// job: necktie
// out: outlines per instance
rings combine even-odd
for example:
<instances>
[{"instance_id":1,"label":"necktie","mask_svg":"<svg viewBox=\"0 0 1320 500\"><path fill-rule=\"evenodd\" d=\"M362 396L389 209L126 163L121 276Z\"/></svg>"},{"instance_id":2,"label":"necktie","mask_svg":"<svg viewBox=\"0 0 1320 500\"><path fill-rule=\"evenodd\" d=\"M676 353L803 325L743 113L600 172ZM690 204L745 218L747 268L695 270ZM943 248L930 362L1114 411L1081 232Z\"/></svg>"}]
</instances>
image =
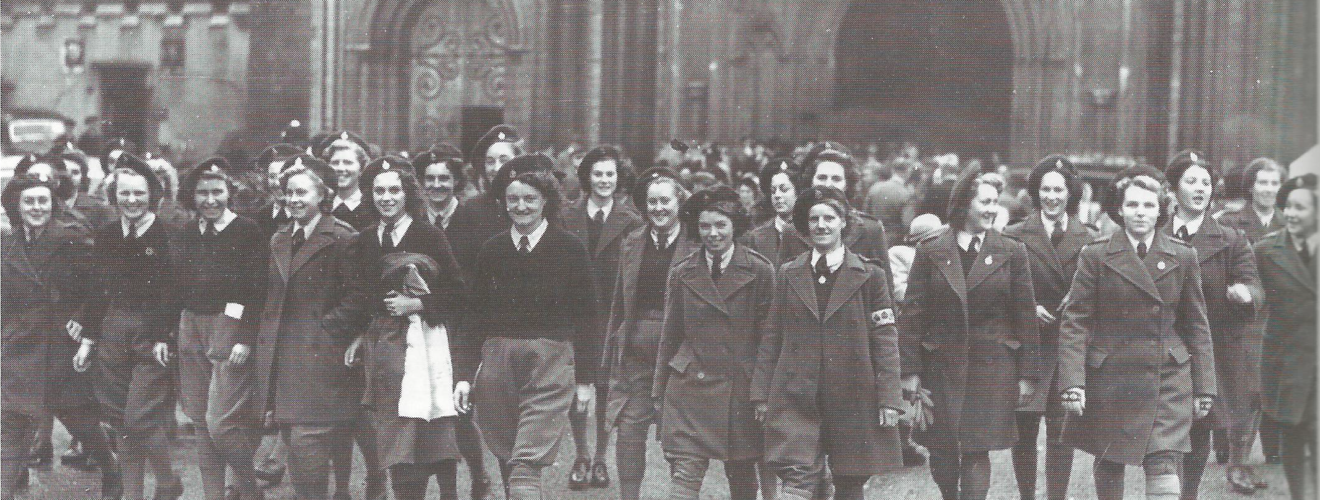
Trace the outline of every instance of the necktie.
<instances>
[{"instance_id":1,"label":"necktie","mask_svg":"<svg viewBox=\"0 0 1320 500\"><path fill-rule=\"evenodd\" d=\"M131 221L131 219L128 223L127 233L125 237L126 239L133 240L137 239L137 225L136 221Z\"/></svg>"},{"instance_id":2,"label":"necktie","mask_svg":"<svg viewBox=\"0 0 1320 500\"><path fill-rule=\"evenodd\" d=\"M204 235L209 237L213 237L218 234L214 222L207 220L204 223Z\"/></svg>"},{"instance_id":3,"label":"necktie","mask_svg":"<svg viewBox=\"0 0 1320 500\"><path fill-rule=\"evenodd\" d=\"M383 232L381 236L381 247L384 252L390 252L395 248L395 244L393 234L394 226L394 222L383 222Z\"/></svg>"},{"instance_id":4,"label":"necktie","mask_svg":"<svg viewBox=\"0 0 1320 500\"><path fill-rule=\"evenodd\" d=\"M1298 249L1298 254L1303 264L1309 267L1313 259L1310 251L1306 244L1302 246L1302 247Z\"/></svg>"},{"instance_id":5,"label":"necktie","mask_svg":"<svg viewBox=\"0 0 1320 500\"><path fill-rule=\"evenodd\" d=\"M306 241L306 236L305 231L295 225L292 237L292 254L296 255Z\"/></svg>"},{"instance_id":6,"label":"necktie","mask_svg":"<svg viewBox=\"0 0 1320 500\"><path fill-rule=\"evenodd\" d=\"M347 217L352 217L353 211L348 207L346 203L341 203L331 212L335 217L343 220Z\"/></svg>"},{"instance_id":7,"label":"necktie","mask_svg":"<svg viewBox=\"0 0 1320 500\"><path fill-rule=\"evenodd\" d=\"M830 270L826 259L823 255L818 258L814 267L815 274L817 278L817 282L822 285L827 282L830 274Z\"/></svg>"},{"instance_id":8,"label":"necktie","mask_svg":"<svg viewBox=\"0 0 1320 500\"><path fill-rule=\"evenodd\" d=\"M597 210L592 220L598 225L603 225L605 222L605 215L603 209L601 210Z\"/></svg>"},{"instance_id":9,"label":"necktie","mask_svg":"<svg viewBox=\"0 0 1320 500\"><path fill-rule=\"evenodd\" d=\"M525 255L531 253L531 247L529 237L524 234L521 238L519 245L519 252Z\"/></svg>"},{"instance_id":10,"label":"necktie","mask_svg":"<svg viewBox=\"0 0 1320 500\"><path fill-rule=\"evenodd\" d=\"M1148 250L1146 243L1144 241L1138 243L1137 248L1137 253L1140 259L1144 259L1147 254Z\"/></svg>"},{"instance_id":11,"label":"necktie","mask_svg":"<svg viewBox=\"0 0 1320 500\"><path fill-rule=\"evenodd\" d=\"M1183 226L1178 228L1174 235L1179 239L1184 242L1189 242L1191 238L1186 225Z\"/></svg>"},{"instance_id":12,"label":"necktie","mask_svg":"<svg viewBox=\"0 0 1320 500\"><path fill-rule=\"evenodd\" d=\"M712 281L718 281L722 274L722 263L718 260L711 258L711 275Z\"/></svg>"},{"instance_id":13,"label":"necktie","mask_svg":"<svg viewBox=\"0 0 1320 500\"><path fill-rule=\"evenodd\" d=\"M973 236L968 246L968 251L973 254L979 253L980 237L978 236Z\"/></svg>"},{"instance_id":14,"label":"necktie","mask_svg":"<svg viewBox=\"0 0 1320 500\"><path fill-rule=\"evenodd\" d=\"M1064 232L1062 228L1062 223L1058 222L1054 222L1051 234L1050 239L1052 246L1057 247L1061 241L1063 236Z\"/></svg>"},{"instance_id":15,"label":"necktie","mask_svg":"<svg viewBox=\"0 0 1320 500\"><path fill-rule=\"evenodd\" d=\"M658 250L665 250L667 247L668 239L668 235L664 234L656 233L656 236L654 240L655 248Z\"/></svg>"}]
</instances>

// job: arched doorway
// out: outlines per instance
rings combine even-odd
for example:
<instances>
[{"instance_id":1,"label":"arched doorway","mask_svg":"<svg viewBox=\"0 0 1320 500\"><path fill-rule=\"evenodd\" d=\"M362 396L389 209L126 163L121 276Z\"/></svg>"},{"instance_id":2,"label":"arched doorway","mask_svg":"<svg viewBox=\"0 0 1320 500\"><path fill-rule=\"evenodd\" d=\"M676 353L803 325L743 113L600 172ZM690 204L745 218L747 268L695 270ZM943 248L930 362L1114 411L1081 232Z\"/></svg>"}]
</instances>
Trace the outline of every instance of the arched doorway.
<instances>
[{"instance_id":1,"label":"arched doorway","mask_svg":"<svg viewBox=\"0 0 1320 500\"><path fill-rule=\"evenodd\" d=\"M922 0L853 1L840 24L835 47L835 109L822 125L824 135L847 141L914 140L929 150L950 150L981 157L1008 152L1011 127L1013 88L1013 40L1007 15L1000 1L934 2Z\"/></svg>"}]
</instances>

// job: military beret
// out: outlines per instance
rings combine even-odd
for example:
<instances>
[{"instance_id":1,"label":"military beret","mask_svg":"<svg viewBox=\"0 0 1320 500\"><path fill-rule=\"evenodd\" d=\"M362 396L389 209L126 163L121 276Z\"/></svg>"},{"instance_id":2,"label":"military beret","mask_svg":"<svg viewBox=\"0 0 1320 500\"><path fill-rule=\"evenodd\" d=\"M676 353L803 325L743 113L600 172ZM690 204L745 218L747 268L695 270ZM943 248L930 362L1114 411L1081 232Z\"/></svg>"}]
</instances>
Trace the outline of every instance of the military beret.
<instances>
[{"instance_id":1,"label":"military beret","mask_svg":"<svg viewBox=\"0 0 1320 500\"><path fill-rule=\"evenodd\" d=\"M287 180L287 172L292 169L297 168L304 168L309 171L320 179L327 189L334 193L337 189L336 173L327 163L314 156L306 154L300 154L286 160L281 168L280 187L283 189Z\"/></svg>"},{"instance_id":2,"label":"military beret","mask_svg":"<svg viewBox=\"0 0 1320 500\"><path fill-rule=\"evenodd\" d=\"M766 165L762 167L758 175L760 190L768 197L771 192L771 186L773 178L778 174L783 173L787 175L790 181L796 185L800 182L801 173L800 168L791 158L785 157L779 157L769 161Z\"/></svg>"},{"instance_id":3,"label":"military beret","mask_svg":"<svg viewBox=\"0 0 1320 500\"><path fill-rule=\"evenodd\" d=\"M537 153L519 156L512 159L502 165L495 178L491 182L493 196L500 198L507 187L515 178L524 173L539 171L545 171L553 174L555 170L553 160L546 155Z\"/></svg>"},{"instance_id":4,"label":"military beret","mask_svg":"<svg viewBox=\"0 0 1320 500\"><path fill-rule=\"evenodd\" d=\"M122 153L131 153L135 151L137 147L133 142L121 137L108 139L102 150L102 154L100 158L102 171L107 173L113 170L114 164Z\"/></svg>"},{"instance_id":5,"label":"military beret","mask_svg":"<svg viewBox=\"0 0 1320 500\"><path fill-rule=\"evenodd\" d=\"M1149 177L1162 183L1166 182L1165 173L1151 165L1138 164L1127 167L1116 175L1107 187L1107 193L1103 200L1101 208L1104 213L1108 214L1113 222L1122 224L1120 211L1123 193L1118 191L1118 184L1125 179L1141 176ZM1160 224L1166 216L1161 215ZM1164 200L1161 200L1162 210L1164 205Z\"/></svg>"},{"instance_id":6,"label":"military beret","mask_svg":"<svg viewBox=\"0 0 1320 500\"><path fill-rule=\"evenodd\" d=\"M517 143L522 141L516 129L509 125L505 124L501 124L493 127L477 141L469 155L471 164L476 165L482 163L487 151L492 145L500 142Z\"/></svg>"},{"instance_id":7,"label":"military beret","mask_svg":"<svg viewBox=\"0 0 1320 500\"><path fill-rule=\"evenodd\" d=\"M318 157L324 157L323 159L328 161L327 151L330 147L341 144L346 145L352 145L362 149L362 150L370 159L371 146L364 138L350 131L344 130L324 137L321 141L315 148L315 152Z\"/></svg>"},{"instance_id":8,"label":"military beret","mask_svg":"<svg viewBox=\"0 0 1320 500\"><path fill-rule=\"evenodd\" d=\"M1080 175L1075 165L1066 157L1062 155L1049 155L1038 162L1029 173L1027 189L1035 208L1041 207L1039 193L1041 184L1045 175L1051 172L1059 172L1064 178L1069 195L1065 211L1069 214L1075 215L1080 204L1081 192L1081 184Z\"/></svg>"},{"instance_id":9,"label":"military beret","mask_svg":"<svg viewBox=\"0 0 1320 500\"><path fill-rule=\"evenodd\" d=\"M1299 189L1306 189L1315 192L1320 180L1315 173L1306 173L1290 179L1284 182L1277 196L1277 206L1281 209L1286 206L1288 198L1293 191Z\"/></svg>"},{"instance_id":10,"label":"military beret","mask_svg":"<svg viewBox=\"0 0 1320 500\"><path fill-rule=\"evenodd\" d=\"M116 161L112 175L122 171L127 171L145 178L147 183L153 211L156 203L163 195L163 187L162 182L152 169L146 160L131 153L126 152ZM110 189L106 194L111 205L116 204L116 193Z\"/></svg>"},{"instance_id":11,"label":"military beret","mask_svg":"<svg viewBox=\"0 0 1320 500\"><path fill-rule=\"evenodd\" d=\"M634 187L631 191L631 195L633 204L641 213L646 213L646 203L647 191L651 183L660 178L670 178L682 184L680 177L670 168L661 166L657 166L646 170L637 179Z\"/></svg>"},{"instance_id":12,"label":"military beret","mask_svg":"<svg viewBox=\"0 0 1320 500\"><path fill-rule=\"evenodd\" d=\"M303 144L307 142L309 138L307 129L300 120L295 119L290 121L285 129L281 131L280 137L282 142L294 144Z\"/></svg>"},{"instance_id":13,"label":"military beret","mask_svg":"<svg viewBox=\"0 0 1320 500\"><path fill-rule=\"evenodd\" d=\"M840 216L846 217L851 210L846 194L837 188L829 187L808 187L799 194L792 210L794 228L803 236L810 234L808 223L811 208L823 202L836 202L841 210Z\"/></svg>"},{"instance_id":14,"label":"military beret","mask_svg":"<svg viewBox=\"0 0 1320 500\"><path fill-rule=\"evenodd\" d=\"M394 171L400 173L398 175L412 177L415 181L415 176L412 163L407 159L400 156L391 155L381 157L371 161L364 167L360 182L363 187L363 192L369 191L376 176L388 171Z\"/></svg>"},{"instance_id":15,"label":"military beret","mask_svg":"<svg viewBox=\"0 0 1320 500\"><path fill-rule=\"evenodd\" d=\"M591 168L597 163L608 160L615 160L618 178L622 178L624 170L628 167L628 160L622 151L617 147L610 145L600 145L588 151L583 157L577 166L576 174L580 185L585 190L590 184Z\"/></svg>"},{"instance_id":16,"label":"military beret","mask_svg":"<svg viewBox=\"0 0 1320 500\"><path fill-rule=\"evenodd\" d=\"M223 180L232 190L233 184L228 174L230 167L226 159L222 157L214 157L202 161L189 171L180 182L179 197L179 203L185 208L196 211L194 192L198 183L205 178Z\"/></svg>"},{"instance_id":17,"label":"military beret","mask_svg":"<svg viewBox=\"0 0 1320 500\"><path fill-rule=\"evenodd\" d=\"M36 187L45 187L49 189L53 196L58 196L58 180L43 173L16 174L5 186L0 196L0 204L4 209L12 227L18 230L22 224L22 219L19 207L19 199L22 191ZM52 200L53 215L58 213L61 205Z\"/></svg>"},{"instance_id":18,"label":"military beret","mask_svg":"<svg viewBox=\"0 0 1320 500\"><path fill-rule=\"evenodd\" d=\"M450 144L437 144L427 150L414 156L411 160L411 164L418 179L424 179L426 170L429 166L439 163L445 163L454 179L456 191L463 189L466 184L466 178L464 170L464 160L459 150Z\"/></svg>"},{"instance_id":19,"label":"military beret","mask_svg":"<svg viewBox=\"0 0 1320 500\"><path fill-rule=\"evenodd\" d=\"M736 192L730 187L726 185L719 185L692 194L680 209L679 217L693 238L700 238L698 224L700 213L708 211L718 212L730 218L734 225L734 237L740 236L750 223L746 210L742 205Z\"/></svg>"},{"instance_id":20,"label":"military beret","mask_svg":"<svg viewBox=\"0 0 1320 500\"><path fill-rule=\"evenodd\" d=\"M292 144L284 143L278 143L265 148L257 157L255 164L257 170L263 172L268 171L270 164L278 162L282 163L291 158L300 154L305 154L304 150Z\"/></svg>"},{"instance_id":21,"label":"military beret","mask_svg":"<svg viewBox=\"0 0 1320 500\"><path fill-rule=\"evenodd\" d=\"M1212 186L1218 183L1218 172L1209 162L1207 157L1202 153L1192 149L1188 149L1175 154L1170 160L1164 171L1164 176L1171 185L1176 186L1180 181L1184 173L1193 166L1200 166L1210 173Z\"/></svg>"}]
</instances>

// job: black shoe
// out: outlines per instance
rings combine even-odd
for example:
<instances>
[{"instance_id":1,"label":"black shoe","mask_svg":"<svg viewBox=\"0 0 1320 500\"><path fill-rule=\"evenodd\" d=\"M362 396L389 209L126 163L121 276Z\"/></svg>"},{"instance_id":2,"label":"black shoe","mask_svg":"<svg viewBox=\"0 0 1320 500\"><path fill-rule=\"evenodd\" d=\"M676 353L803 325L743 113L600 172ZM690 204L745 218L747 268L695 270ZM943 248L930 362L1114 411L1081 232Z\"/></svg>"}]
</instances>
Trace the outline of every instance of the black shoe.
<instances>
[{"instance_id":1,"label":"black shoe","mask_svg":"<svg viewBox=\"0 0 1320 500\"><path fill-rule=\"evenodd\" d=\"M594 488L607 488L610 484L610 479L606 465L603 461L594 463L591 469L590 486Z\"/></svg>"},{"instance_id":2,"label":"black shoe","mask_svg":"<svg viewBox=\"0 0 1320 500\"><path fill-rule=\"evenodd\" d=\"M474 474L471 486L471 492L470 494L471 500L486 500L490 493L490 480L485 476L484 471L479 471ZM475 474L481 474L478 476Z\"/></svg>"},{"instance_id":3,"label":"black shoe","mask_svg":"<svg viewBox=\"0 0 1320 500\"><path fill-rule=\"evenodd\" d=\"M284 467L278 467L270 469L259 467L254 468L254 473L258 480L267 484L264 488L274 487L280 484L285 475L285 471Z\"/></svg>"},{"instance_id":4,"label":"black shoe","mask_svg":"<svg viewBox=\"0 0 1320 500\"><path fill-rule=\"evenodd\" d=\"M580 458L575 461L569 477L568 484L570 489L576 491L582 490L589 487L591 462L584 458Z\"/></svg>"}]
</instances>

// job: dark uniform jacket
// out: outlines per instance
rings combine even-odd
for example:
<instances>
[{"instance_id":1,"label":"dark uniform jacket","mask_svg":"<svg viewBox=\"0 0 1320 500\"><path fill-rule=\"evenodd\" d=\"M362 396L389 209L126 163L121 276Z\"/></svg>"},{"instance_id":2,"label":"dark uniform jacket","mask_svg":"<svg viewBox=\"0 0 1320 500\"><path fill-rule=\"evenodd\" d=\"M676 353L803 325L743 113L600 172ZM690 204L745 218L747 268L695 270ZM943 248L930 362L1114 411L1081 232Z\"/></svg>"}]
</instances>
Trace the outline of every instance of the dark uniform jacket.
<instances>
[{"instance_id":1,"label":"dark uniform jacket","mask_svg":"<svg viewBox=\"0 0 1320 500\"><path fill-rule=\"evenodd\" d=\"M501 207L489 196L481 196L463 200L451 216L449 225L445 232L454 255L464 273L468 283L472 283L476 266L477 257L483 244L496 234L508 231L510 224L501 212Z\"/></svg>"},{"instance_id":2,"label":"dark uniform jacket","mask_svg":"<svg viewBox=\"0 0 1320 500\"><path fill-rule=\"evenodd\" d=\"M791 261L802 254L811 250L808 241L795 230L790 223L782 234L775 226L775 219L774 218L744 234L739 243L744 244L768 258L777 266Z\"/></svg>"},{"instance_id":3,"label":"dark uniform jacket","mask_svg":"<svg viewBox=\"0 0 1320 500\"><path fill-rule=\"evenodd\" d=\"M1261 223L1260 219L1249 205L1238 211L1222 214L1218 220L1219 223L1227 227L1241 231L1251 243L1255 243L1267 234L1284 228L1284 221L1281 209L1276 209L1267 226Z\"/></svg>"},{"instance_id":4,"label":"dark uniform jacket","mask_svg":"<svg viewBox=\"0 0 1320 500\"><path fill-rule=\"evenodd\" d=\"M1193 417L1193 395L1218 395L1212 342L1195 250L1163 234L1156 234L1144 261L1140 259L1124 231L1102 238L1083 248L1062 320L1059 353L1059 388L1085 387L1087 404L1081 417L1070 417L1063 432L1064 442L1103 459L1130 465L1142 465L1145 455L1157 451L1190 451L1189 433Z\"/></svg>"},{"instance_id":5,"label":"dark uniform jacket","mask_svg":"<svg viewBox=\"0 0 1320 500\"><path fill-rule=\"evenodd\" d=\"M623 203L616 200L609 215L600 229L595 246L587 249L591 263L593 280L598 297L596 310L603 312L597 315L597 328L602 331L597 336L603 339L608 317L604 312L609 310L614 285L618 277L620 258L619 248L624 236L643 224L641 217ZM564 230L577 237L590 247L589 227L592 223L589 219L586 196L565 207L559 221ZM609 371L601 371L601 375L607 375Z\"/></svg>"},{"instance_id":6,"label":"dark uniform jacket","mask_svg":"<svg viewBox=\"0 0 1320 500\"><path fill-rule=\"evenodd\" d=\"M1255 256L1266 294L1266 323L1263 361L1261 365L1264 410L1275 420L1294 425L1300 423L1308 412L1314 418L1315 407L1317 322L1316 289L1316 264L1314 260L1309 268L1303 263L1290 236L1284 231L1277 231L1262 238L1255 246Z\"/></svg>"}]
</instances>

